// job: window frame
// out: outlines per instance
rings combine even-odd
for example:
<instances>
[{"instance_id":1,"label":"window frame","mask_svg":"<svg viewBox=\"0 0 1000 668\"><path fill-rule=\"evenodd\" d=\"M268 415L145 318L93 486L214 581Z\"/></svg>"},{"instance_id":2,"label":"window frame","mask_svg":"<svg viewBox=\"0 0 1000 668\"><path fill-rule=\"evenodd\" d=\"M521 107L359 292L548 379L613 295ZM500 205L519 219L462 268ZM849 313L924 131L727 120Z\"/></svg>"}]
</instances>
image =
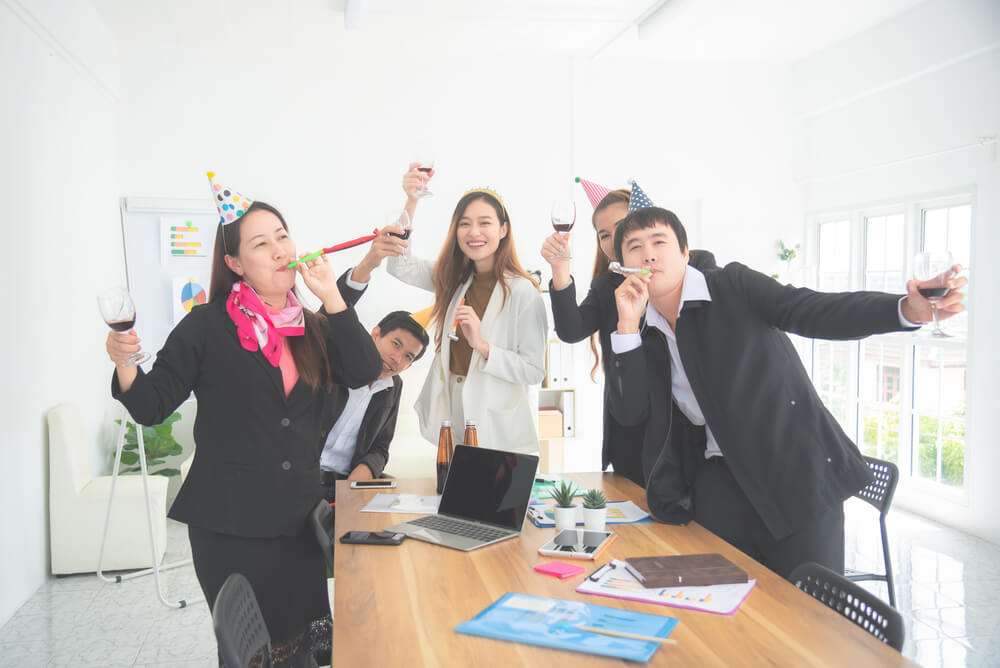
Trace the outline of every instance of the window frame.
<instances>
[{"instance_id":1,"label":"window frame","mask_svg":"<svg viewBox=\"0 0 1000 668\"><path fill-rule=\"evenodd\" d=\"M925 210L967 205L971 206L970 248L974 247L977 212L975 188L962 188L948 192L934 193L828 209L806 215L806 265L805 280L808 287L818 289L820 274L820 229L823 224L849 220L849 290L855 291L864 289L866 269L867 223L868 218L898 214L903 214L904 280L908 280L912 270L912 261L923 239L924 214ZM962 487L954 487L911 473L919 446L915 441L915 370L919 345L948 348L963 348L966 355L966 407L971 405L971 393L973 315L969 314L968 335L954 339L915 340L910 332L894 332L868 337L865 341L902 345L902 367L900 371L900 393L899 446L897 453L901 487L932 500L944 500L964 505L969 503L969 473L976 459L974 446L968 439L974 417L967 411L964 419L966 436L964 447L965 466ZM845 430L855 443L860 444L864 436L861 367L863 360L862 341L844 342L852 347L852 367L848 383L848 392L853 394L848 421L855 426L853 430ZM811 379L816 380L817 343L813 341L803 356Z\"/></svg>"}]
</instances>

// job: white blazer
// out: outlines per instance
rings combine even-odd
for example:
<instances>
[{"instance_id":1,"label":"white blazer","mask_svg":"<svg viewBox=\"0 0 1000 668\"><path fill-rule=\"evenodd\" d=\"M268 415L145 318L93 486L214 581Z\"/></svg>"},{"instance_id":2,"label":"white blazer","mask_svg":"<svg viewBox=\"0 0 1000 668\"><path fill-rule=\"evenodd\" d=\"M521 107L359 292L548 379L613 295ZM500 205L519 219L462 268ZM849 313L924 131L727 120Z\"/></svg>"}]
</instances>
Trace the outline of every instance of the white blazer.
<instances>
[{"instance_id":1,"label":"white blazer","mask_svg":"<svg viewBox=\"0 0 1000 668\"><path fill-rule=\"evenodd\" d=\"M548 326L544 303L534 284L522 276L508 276L510 292L504 305L501 284L495 285L481 322L481 336L490 344L489 360L473 349L467 378L462 387L463 416L476 421L480 445L495 449L533 453L540 449L536 430L537 410L531 402L529 386L539 384L545 376L545 349ZM451 418L449 390L450 343L445 335L414 407L418 415L422 436L432 444L437 444L441 420ZM388 257L387 270L397 279L432 292L434 262L409 256ZM444 322L452 324L459 303L472 281L472 276L452 295ZM462 425L455 425L456 437L461 433Z\"/></svg>"}]
</instances>

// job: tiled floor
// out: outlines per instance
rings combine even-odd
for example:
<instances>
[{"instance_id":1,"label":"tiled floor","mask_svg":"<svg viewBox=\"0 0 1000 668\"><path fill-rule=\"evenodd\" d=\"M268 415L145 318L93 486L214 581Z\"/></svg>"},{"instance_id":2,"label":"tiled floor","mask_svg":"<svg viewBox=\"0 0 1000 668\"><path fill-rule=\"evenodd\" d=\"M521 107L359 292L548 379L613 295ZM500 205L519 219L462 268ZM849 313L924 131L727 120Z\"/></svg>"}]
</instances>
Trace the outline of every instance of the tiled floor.
<instances>
[{"instance_id":1,"label":"tiled floor","mask_svg":"<svg viewBox=\"0 0 1000 668\"><path fill-rule=\"evenodd\" d=\"M180 610L166 608L157 601L151 576L116 584L104 584L91 574L49 580L0 630L0 667L32 668L50 666L158 666L211 668L217 665L215 641L208 608L202 600ZM895 509L888 520L897 584L897 602L906 624L904 655L925 666L1000 666L1000 547ZM850 502L846 508L848 565L871 570L882 563L876 513L865 504ZM168 598L200 599L200 590L190 565L164 573ZM190 556L185 527L168 521L168 563ZM870 586L884 594L885 585L873 582Z\"/></svg>"},{"instance_id":2,"label":"tiled floor","mask_svg":"<svg viewBox=\"0 0 1000 668\"><path fill-rule=\"evenodd\" d=\"M1000 624L996 621L1000 615L1000 546L954 530L894 508L887 521L896 585L897 608L904 618L906 633L903 655L925 666L1000 666ZM845 507L847 550L847 566L865 570L880 570L882 561L877 512L867 504L851 499ZM887 600L885 583L861 583L877 593Z\"/></svg>"}]
</instances>

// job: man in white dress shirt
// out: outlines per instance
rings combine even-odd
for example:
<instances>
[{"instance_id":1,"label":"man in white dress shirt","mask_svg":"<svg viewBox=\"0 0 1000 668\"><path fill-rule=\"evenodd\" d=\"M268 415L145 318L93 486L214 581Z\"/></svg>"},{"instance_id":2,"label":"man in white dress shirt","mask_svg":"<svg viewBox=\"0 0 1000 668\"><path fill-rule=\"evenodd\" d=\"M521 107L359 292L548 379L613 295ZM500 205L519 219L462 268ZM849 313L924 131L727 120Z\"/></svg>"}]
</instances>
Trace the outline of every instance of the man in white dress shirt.
<instances>
[{"instance_id":1,"label":"man in white dress shirt","mask_svg":"<svg viewBox=\"0 0 1000 668\"><path fill-rule=\"evenodd\" d=\"M383 363L381 376L370 385L355 389L340 387L333 396L335 422L327 435L320 461L322 481L326 498L333 503L336 480L368 480L381 476L388 459L388 449L394 434L402 385L398 375L423 355L429 341L426 331L405 311L395 311L385 316L372 331L372 337Z\"/></svg>"}]
</instances>

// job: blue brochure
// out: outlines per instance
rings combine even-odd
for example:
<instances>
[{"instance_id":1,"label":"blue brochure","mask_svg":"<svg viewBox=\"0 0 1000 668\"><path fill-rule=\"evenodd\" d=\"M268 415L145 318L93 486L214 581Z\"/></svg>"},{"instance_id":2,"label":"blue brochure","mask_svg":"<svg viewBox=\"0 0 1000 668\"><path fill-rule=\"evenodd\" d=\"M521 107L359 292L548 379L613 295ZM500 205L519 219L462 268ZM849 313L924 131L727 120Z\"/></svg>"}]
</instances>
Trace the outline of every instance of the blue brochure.
<instances>
[{"instance_id":1,"label":"blue brochure","mask_svg":"<svg viewBox=\"0 0 1000 668\"><path fill-rule=\"evenodd\" d=\"M661 638L666 638L678 622L675 618L571 601L538 597L516 593L507 593L472 619L458 623L457 632L639 661L647 661L659 647L659 643L596 633L577 628L583 626Z\"/></svg>"}]
</instances>

